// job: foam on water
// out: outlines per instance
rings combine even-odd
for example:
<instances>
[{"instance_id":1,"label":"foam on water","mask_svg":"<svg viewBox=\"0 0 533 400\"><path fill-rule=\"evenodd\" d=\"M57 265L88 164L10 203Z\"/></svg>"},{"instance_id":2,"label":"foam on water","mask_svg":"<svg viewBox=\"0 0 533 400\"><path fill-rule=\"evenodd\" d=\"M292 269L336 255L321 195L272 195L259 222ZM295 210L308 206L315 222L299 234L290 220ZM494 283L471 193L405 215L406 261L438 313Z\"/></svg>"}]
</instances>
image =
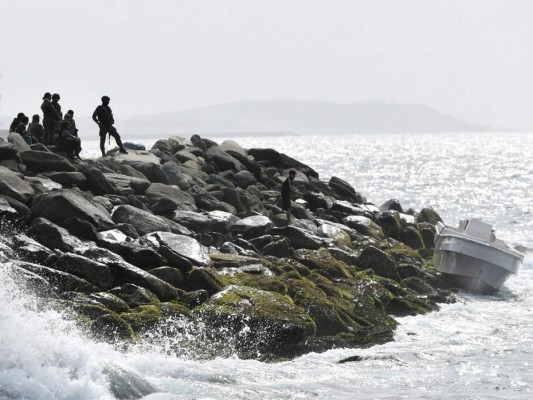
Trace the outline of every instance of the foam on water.
<instances>
[{"instance_id":1,"label":"foam on water","mask_svg":"<svg viewBox=\"0 0 533 400\"><path fill-rule=\"evenodd\" d=\"M459 303L442 306L441 311L422 316L401 318L394 342L368 349L338 349L319 354L311 353L291 361L269 364L227 356L208 360L196 359L186 352L177 357L170 349L188 342L181 332L161 341L155 340L124 350L88 339L66 315L62 315L26 293L10 272L10 263L0 266L0 399L90 399L141 398L152 400L229 398L234 399L305 399L310 398L415 399L528 399L533 397L532 369L533 319L533 258L528 255L521 271L495 296L478 296L462 293ZM430 204L450 223L455 223L461 218L476 216L496 225L498 237L533 249L533 222L531 216L531 189L533 185L533 135L517 133L442 137L434 135L388 135L327 138L251 138L237 140L245 147L274 147L314 167L323 177L338 176L348 181L377 204L390 198L398 198L404 206L417 209ZM362 361L342 364L336 362L352 355L362 356Z\"/></svg>"}]
</instances>

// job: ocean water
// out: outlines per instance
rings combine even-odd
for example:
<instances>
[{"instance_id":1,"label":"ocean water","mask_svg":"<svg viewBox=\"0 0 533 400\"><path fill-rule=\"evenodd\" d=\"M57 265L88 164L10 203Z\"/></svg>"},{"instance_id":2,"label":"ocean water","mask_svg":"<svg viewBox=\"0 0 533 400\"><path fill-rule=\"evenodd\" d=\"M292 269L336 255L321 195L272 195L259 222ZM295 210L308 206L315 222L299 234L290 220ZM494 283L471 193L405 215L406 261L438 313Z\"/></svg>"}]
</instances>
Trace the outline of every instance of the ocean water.
<instances>
[{"instance_id":1,"label":"ocean water","mask_svg":"<svg viewBox=\"0 0 533 400\"><path fill-rule=\"evenodd\" d=\"M311 353L291 361L270 364L228 356L208 360L192 357L190 351L177 356L168 351L173 345L180 346L184 338L157 341L125 351L89 339L77 330L69 316L60 314L25 292L18 278L11 275L8 261L0 269L0 399L92 399L139 398L154 400L199 399L532 399L533 394L533 258L529 252L519 274L511 278L497 295L485 296L460 293L460 300L428 315L402 318L393 342L367 349L338 349L319 354ZM461 218L478 217L495 225L497 236L511 244L533 249L532 191L533 187L533 134L521 133L426 135L422 134L254 138L236 139L244 147L272 147L309 164L325 179L334 175L346 180L376 205L395 197L407 208L434 207L447 223L455 225ZM86 142L85 155L98 154L97 143ZM364 357L360 362L337 364L339 360L354 355ZM150 147L154 139L145 141Z\"/></svg>"}]
</instances>

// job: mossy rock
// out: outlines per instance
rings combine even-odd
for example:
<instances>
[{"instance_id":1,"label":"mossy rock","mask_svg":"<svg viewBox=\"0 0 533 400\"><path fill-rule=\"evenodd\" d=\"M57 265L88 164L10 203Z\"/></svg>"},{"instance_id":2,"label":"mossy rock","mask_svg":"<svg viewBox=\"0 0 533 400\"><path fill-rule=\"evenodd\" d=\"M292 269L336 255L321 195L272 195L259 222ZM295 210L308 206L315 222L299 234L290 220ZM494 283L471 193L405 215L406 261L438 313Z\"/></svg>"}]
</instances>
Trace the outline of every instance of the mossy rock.
<instances>
[{"instance_id":1,"label":"mossy rock","mask_svg":"<svg viewBox=\"0 0 533 400\"><path fill-rule=\"evenodd\" d=\"M205 303L193 310L194 314L203 320L212 332L220 332L220 340L230 340L234 342L241 356L246 357L257 357L258 353L272 353L278 355L293 355L299 353L305 341L315 333L315 324L302 308L294 304L290 297L274 292L265 291L249 287L232 285L213 296Z\"/></svg>"},{"instance_id":2,"label":"mossy rock","mask_svg":"<svg viewBox=\"0 0 533 400\"><path fill-rule=\"evenodd\" d=\"M427 208L423 208L420 212L417 218L417 222L421 223L422 222L427 222L433 225L437 225L437 222L442 222L442 218L440 216L433 208L429 207Z\"/></svg>"},{"instance_id":3,"label":"mossy rock","mask_svg":"<svg viewBox=\"0 0 533 400\"><path fill-rule=\"evenodd\" d=\"M160 305L142 305L133 309L129 312L120 314L120 317L130 324L133 329L136 333L141 332L148 330L156 325L159 321L161 317Z\"/></svg>"},{"instance_id":4,"label":"mossy rock","mask_svg":"<svg viewBox=\"0 0 533 400\"><path fill-rule=\"evenodd\" d=\"M417 277L409 277L402 280L401 284L419 294L428 295L434 292L435 290L430 284L421 279Z\"/></svg>"},{"instance_id":5,"label":"mossy rock","mask_svg":"<svg viewBox=\"0 0 533 400\"><path fill-rule=\"evenodd\" d=\"M399 240L408 246L415 250L421 249L425 248L423 239L419 231L413 226L407 226L400 234Z\"/></svg>"},{"instance_id":6,"label":"mossy rock","mask_svg":"<svg viewBox=\"0 0 533 400\"><path fill-rule=\"evenodd\" d=\"M211 268L195 268L186 276L186 283L187 287L191 290L198 290L203 289L207 291L211 295L216 293L229 284L226 278L215 270Z\"/></svg>"},{"instance_id":7,"label":"mossy rock","mask_svg":"<svg viewBox=\"0 0 533 400\"><path fill-rule=\"evenodd\" d=\"M129 306L134 308L139 306L148 304L159 303L158 297L153 293L147 289L131 283L126 283L119 287L111 289L109 292L112 294L117 296L126 302Z\"/></svg>"},{"instance_id":8,"label":"mossy rock","mask_svg":"<svg viewBox=\"0 0 533 400\"><path fill-rule=\"evenodd\" d=\"M279 278L275 276L253 275L245 273L236 273L232 276L229 276L227 279L231 284L252 287L258 289L275 292L285 295L288 293L287 287Z\"/></svg>"},{"instance_id":9,"label":"mossy rock","mask_svg":"<svg viewBox=\"0 0 533 400\"><path fill-rule=\"evenodd\" d=\"M374 273L380 276L400 281L400 277L397 270L394 260L387 254L383 251L373 246L370 246L364 249L359 257L359 267L367 269L372 269Z\"/></svg>"},{"instance_id":10,"label":"mossy rock","mask_svg":"<svg viewBox=\"0 0 533 400\"><path fill-rule=\"evenodd\" d=\"M114 312L119 313L128 311L129 307L127 303L123 300L116 296L111 293L105 292L94 293L89 295L89 298L93 299L106 307Z\"/></svg>"},{"instance_id":11,"label":"mossy rock","mask_svg":"<svg viewBox=\"0 0 533 400\"><path fill-rule=\"evenodd\" d=\"M299 249L294 252L294 258L299 262L305 265L310 269L319 273L329 278L349 278L353 276L348 266L334 258L326 249L317 250Z\"/></svg>"},{"instance_id":12,"label":"mossy rock","mask_svg":"<svg viewBox=\"0 0 533 400\"><path fill-rule=\"evenodd\" d=\"M195 318L192 312L185 304L177 302L165 302L160 305L161 318L167 319L170 318L174 319L179 318L185 318L191 320L195 319Z\"/></svg>"},{"instance_id":13,"label":"mossy rock","mask_svg":"<svg viewBox=\"0 0 533 400\"><path fill-rule=\"evenodd\" d=\"M106 314L99 317L91 324L91 330L94 336L98 339L113 343L124 341L132 341L136 340L136 336L132 328L128 322L115 313L110 314Z\"/></svg>"},{"instance_id":14,"label":"mossy rock","mask_svg":"<svg viewBox=\"0 0 533 400\"><path fill-rule=\"evenodd\" d=\"M92 320L94 320L103 315L113 313L111 310L104 306L90 303L74 302L71 305L74 310L77 314L83 315L87 317Z\"/></svg>"}]
</instances>

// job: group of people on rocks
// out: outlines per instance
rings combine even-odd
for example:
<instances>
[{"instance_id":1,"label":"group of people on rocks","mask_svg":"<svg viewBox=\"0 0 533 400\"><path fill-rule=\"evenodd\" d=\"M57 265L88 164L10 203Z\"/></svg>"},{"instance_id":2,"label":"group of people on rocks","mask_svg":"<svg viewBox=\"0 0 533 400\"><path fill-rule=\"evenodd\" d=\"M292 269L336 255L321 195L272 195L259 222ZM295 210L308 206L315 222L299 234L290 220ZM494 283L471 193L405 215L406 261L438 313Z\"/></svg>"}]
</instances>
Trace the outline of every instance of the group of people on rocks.
<instances>
[{"instance_id":1,"label":"group of people on rocks","mask_svg":"<svg viewBox=\"0 0 533 400\"><path fill-rule=\"evenodd\" d=\"M74 110L69 110L63 115L61 107L59 103L60 95L56 93L45 92L41 108L43 114L42 125L40 122L40 116L37 114L33 115L31 124L29 118L22 112L17 114L10 126L9 131L20 134L29 145L40 143L46 146L55 146L55 150L62 153L66 153L66 156L71 159L80 159L81 146L81 142L74 118ZM105 146L105 141L107 134L114 138L118 146L121 153L127 154L122 142L119 134L114 126L114 119L112 111L109 105L110 99L107 95L101 98L102 104L97 107L93 113L92 118L99 127L100 147L102 153L102 157L106 157Z\"/></svg>"}]
</instances>

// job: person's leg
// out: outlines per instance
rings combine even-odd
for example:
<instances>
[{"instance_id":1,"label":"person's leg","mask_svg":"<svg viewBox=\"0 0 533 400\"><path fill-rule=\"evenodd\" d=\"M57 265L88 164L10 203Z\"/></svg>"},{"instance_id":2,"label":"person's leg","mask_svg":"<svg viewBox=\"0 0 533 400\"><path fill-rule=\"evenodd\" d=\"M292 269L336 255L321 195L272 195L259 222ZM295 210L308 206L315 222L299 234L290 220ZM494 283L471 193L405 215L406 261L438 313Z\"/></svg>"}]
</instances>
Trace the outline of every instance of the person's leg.
<instances>
[{"instance_id":1,"label":"person's leg","mask_svg":"<svg viewBox=\"0 0 533 400\"><path fill-rule=\"evenodd\" d=\"M107 129L101 127L99 132L100 138L100 148L102 153L102 157L104 157L106 156L105 149L105 141L107 133Z\"/></svg>"},{"instance_id":2,"label":"person's leg","mask_svg":"<svg viewBox=\"0 0 533 400\"><path fill-rule=\"evenodd\" d=\"M114 138L119 148L121 153L127 154L127 152L124 148L122 143L121 138L118 132L114 126L111 126L109 130L109 134Z\"/></svg>"},{"instance_id":3,"label":"person's leg","mask_svg":"<svg viewBox=\"0 0 533 400\"><path fill-rule=\"evenodd\" d=\"M291 219L291 209L290 207L286 209L286 215L287 223L287 227L290 223Z\"/></svg>"}]
</instances>

